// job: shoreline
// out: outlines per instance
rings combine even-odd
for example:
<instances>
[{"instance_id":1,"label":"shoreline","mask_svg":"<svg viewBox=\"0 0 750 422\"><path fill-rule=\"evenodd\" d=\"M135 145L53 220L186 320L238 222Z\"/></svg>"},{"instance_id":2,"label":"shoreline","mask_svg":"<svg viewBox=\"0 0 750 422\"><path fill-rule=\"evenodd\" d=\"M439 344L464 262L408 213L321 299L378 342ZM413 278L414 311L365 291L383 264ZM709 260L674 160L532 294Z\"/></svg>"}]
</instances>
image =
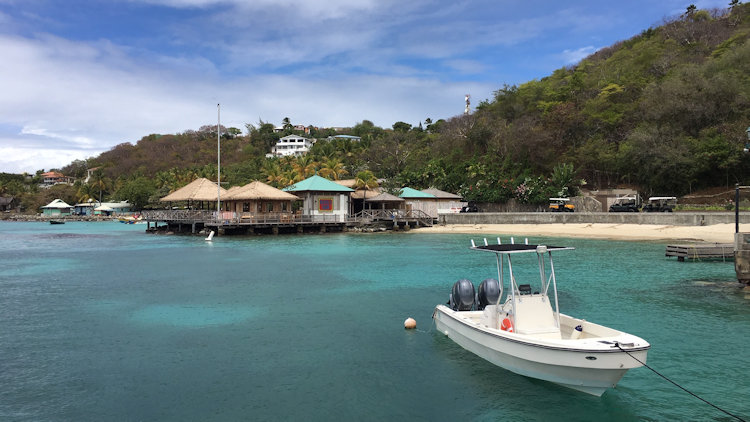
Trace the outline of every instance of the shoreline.
<instances>
[{"instance_id":1,"label":"shoreline","mask_svg":"<svg viewBox=\"0 0 750 422\"><path fill-rule=\"evenodd\" d=\"M687 242L734 243L735 224L720 224L705 226L643 225L639 224L605 224L601 223L575 224L549 223L551 224L454 224L425 227L409 231L416 233L465 234L500 235L506 236L510 235L526 237L532 236L561 237L639 241L656 241L665 242L674 241ZM740 224L740 232L750 231L750 224Z\"/></svg>"},{"instance_id":2,"label":"shoreline","mask_svg":"<svg viewBox=\"0 0 750 422\"><path fill-rule=\"evenodd\" d=\"M631 241L683 242L734 243L735 223L729 223L700 226L688 226L645 224L571 223L546 223L542 224L457 224L435 225L431 227L421 227L407 231L407 233L464 234L495 236L504 236L529 237L536 236L618 240ZM117 216L66 216L24 215L15 214L0 219L0 221L19 222L47 222L54 219L58 219L68 222L79 221L94 222L113 221ZM740 232L750 232L750 223L740 224Z\"/></svg>"}]
</instances>

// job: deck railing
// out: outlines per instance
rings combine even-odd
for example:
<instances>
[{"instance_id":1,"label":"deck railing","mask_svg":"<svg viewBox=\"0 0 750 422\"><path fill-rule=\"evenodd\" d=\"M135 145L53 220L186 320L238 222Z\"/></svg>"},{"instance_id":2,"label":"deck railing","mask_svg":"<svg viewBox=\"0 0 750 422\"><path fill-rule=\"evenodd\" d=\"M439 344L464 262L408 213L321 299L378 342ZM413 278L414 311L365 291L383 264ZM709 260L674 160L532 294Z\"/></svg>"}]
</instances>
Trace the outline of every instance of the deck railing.
<instances>
[{"instance_id":1,"label":"deck railing","mask_svg":"<svg viewBox=\"0 0 750 422\"><path fill-rule=\"evenodd\" d=\"M432 217L420 210L385 209L371 209L367 210L364 210L356 214L351 218L358 223L370 223L378 221L391 221L395 222L414 221L418 221L420 225L428 226L432 226L434 221Z\"/></svg>"},{"instance_id":2,"label":"deck railing","mask_svg":"<svg viewBox=\"0 0 750 422\"><path fill-rule=\"evenodd\" d=\"M341 215L304 215L286 212L270 213L239 212L241 213L226 211L219 212L203 210L149 210L142 213L143 218L148 221L162 221L192 223L197 222L213 225L252 224L276 224L335 223L342 223L346 221L346 217Z\"/></svg>"},{"instance_id":3,"label":"deck railing","mask_svg":"<svg viewBox=\"0 0 750 422\"><path fill-rule=\"evenodd\" d=\"M327 215L304 215L288 212L266 213L244 212L239 213L227 211L218 212L207 210L150 210L141 212L144 220L149 221L164 221L182 223L201 223L211 225L239 225L243 224L256 225L276 224L274 225L295 224L342 223L368 224L379 221L408 222L416 221L422 226L433 226L434 218L420 210L382 209L374 209L372 210L364 210L352 216L346 216L333 214Z\"/></svg>"}]
</instances>

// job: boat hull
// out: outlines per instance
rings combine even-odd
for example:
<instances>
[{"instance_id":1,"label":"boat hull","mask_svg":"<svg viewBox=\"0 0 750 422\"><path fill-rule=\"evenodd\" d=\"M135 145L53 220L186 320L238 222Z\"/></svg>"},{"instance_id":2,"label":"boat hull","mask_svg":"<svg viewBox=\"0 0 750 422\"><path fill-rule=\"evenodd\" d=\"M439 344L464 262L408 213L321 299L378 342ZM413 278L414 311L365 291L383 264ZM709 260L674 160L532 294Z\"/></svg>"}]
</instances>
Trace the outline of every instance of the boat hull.
<instances>
[{"instance_id":1,"label":"boat hull","mask_svg":"<svg viewBox=\"0 0 750 422\"><path fill-rule=\"evenodd\" d=\"M645 363L647 351L650 346L640 338L624 333L615 337L582 340L540 339L515 333L510 333L484 326L468 316L470 312L458 312L440 304L435 310L434 317L437 329L465 349L496 365L518 374L551 382L600 397L607 389L614 387L629 369L642 366L634 357ZM622 346L628 353L622 351L613 343L632 344L632 346Z\"/></svg>"}]
</instances>

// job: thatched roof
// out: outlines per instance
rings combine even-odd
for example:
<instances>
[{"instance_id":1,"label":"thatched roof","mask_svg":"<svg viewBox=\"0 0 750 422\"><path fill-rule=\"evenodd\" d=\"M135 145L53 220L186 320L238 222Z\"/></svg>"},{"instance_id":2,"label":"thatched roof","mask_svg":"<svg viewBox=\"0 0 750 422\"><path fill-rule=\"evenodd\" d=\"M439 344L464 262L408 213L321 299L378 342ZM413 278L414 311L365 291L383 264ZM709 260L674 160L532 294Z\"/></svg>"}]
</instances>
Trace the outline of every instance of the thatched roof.
<instances>
[{"instance_id":1,"label":"thatched roof","mask_svg":"<svg viewBox=\"0 0 750 422\"><path fill-rule=\"evenodd\" d=\"M439 199L453 199L460 200L461 196L451 193L439 190L435 188L430 188L426 189L420 191L426 193L433 195Z\"/></svg>"},{"instance_id":2,"label":"thatched roof","mask_svg":"<svg viewBox=\"0 0 750 422\"><path fill-rule=\"evenodd\" d=\"M343 179L339 180L334 180L334 182L346 187L354 189L354 184L355 186L356 179Z\"/></svg>"},{"instance_id":3,"label":"thatched roof","mask_svg":"<svg viewBox=\"0 0 750 422\"><path fill-rule=\"evenodd\" d=\"M376 187L377 188L363 189L359 189L351 193L351 199L363 199L370 200L370 198L378 195L382 192L380 188Z\"/></svg>"},{"instance_id":4,"label":"thatched roof","mask_svg":"<svg viewBox=\"0 0 750 422\"><path fill-rule=\"evenodd\" d=\"M217 185L211 181L205 178L199 178L179 189L160 199L161 202L192 201L217 201ZM220 189L222 198L226 195L227 191L221 187Z\"/></svg>"},{"instance_id":5,"label":"thatched roof","mask_svg":"<svg viewBox=\"0 0 750 422\"><path fill-rule=\"evenodd\" d=\"M371 198L366 198L367 203L368 202L404 202L405 200L388 193L381 193Z\"/></svg>"},{"instance_id":6,"label":"thatched roof","mask_svg":"<svg viewBox=\"0 0 750 422\"><path fill-rule=\"evenodd\" d=\"M297 196L268 185L259 181L255 181L243 186L231 188L223 199L228 201L237 200L281 200L288 201L301 200Z\"/></svg>"}]
</instances>

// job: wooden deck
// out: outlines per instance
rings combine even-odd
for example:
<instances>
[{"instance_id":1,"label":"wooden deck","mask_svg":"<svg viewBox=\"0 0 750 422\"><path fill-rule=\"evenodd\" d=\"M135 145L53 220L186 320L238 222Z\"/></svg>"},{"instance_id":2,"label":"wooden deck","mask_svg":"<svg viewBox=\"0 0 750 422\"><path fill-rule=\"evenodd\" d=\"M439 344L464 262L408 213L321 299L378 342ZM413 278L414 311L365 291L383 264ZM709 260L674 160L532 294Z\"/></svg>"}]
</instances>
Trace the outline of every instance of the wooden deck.
<instances>
[{"instance_id":1,"label":"wooden deck","mask_svg":"<svg viewBox=\"0 0 750 422\"><path fill-rule=\"evenodd\" d=\"M677 257L678 261L685 261L685 259L699 260L710 259L720 259L725 260L730 259L734 259L734 244L730 243L695 243L691 244L666 245L666 257Z\"/></svg>"},{"instance_id":2,"label":"wooden deck","mask_svg":"<svg viewBox=\"0 0 750 422\"><path fill-rule=\"evenodd\" d=\"M343 231L350 227L360 227L375 224L389 224L394 229L413 225L432 226L434 220L428 215L420 211L392 210L366 210L352 216L336 215L303 215L289 212L277 213L250 213L220 212L201 210L152 210L142 212L143 219L149 224L153 223L155 227L160 223L164 223L175 231L181 232L185 229L189 229L193 234L205 229L214 230L218 233L255 233L270 232L276 234L281 231L302 233L306 231L316 231L323 232L331 230Z\"/></svg>"}]
</instances>

